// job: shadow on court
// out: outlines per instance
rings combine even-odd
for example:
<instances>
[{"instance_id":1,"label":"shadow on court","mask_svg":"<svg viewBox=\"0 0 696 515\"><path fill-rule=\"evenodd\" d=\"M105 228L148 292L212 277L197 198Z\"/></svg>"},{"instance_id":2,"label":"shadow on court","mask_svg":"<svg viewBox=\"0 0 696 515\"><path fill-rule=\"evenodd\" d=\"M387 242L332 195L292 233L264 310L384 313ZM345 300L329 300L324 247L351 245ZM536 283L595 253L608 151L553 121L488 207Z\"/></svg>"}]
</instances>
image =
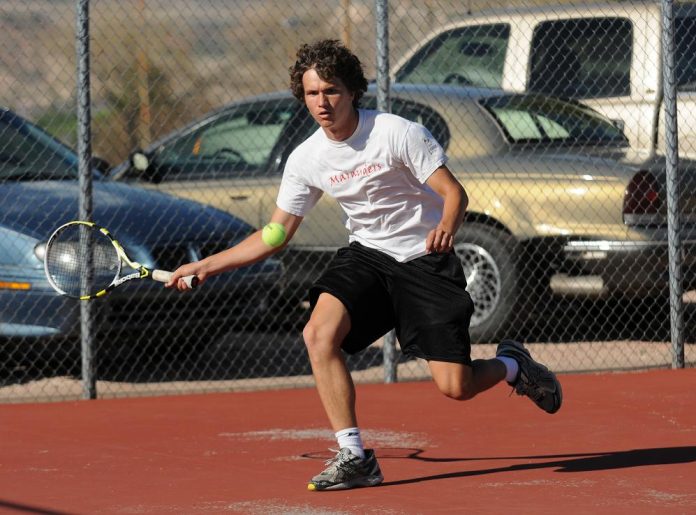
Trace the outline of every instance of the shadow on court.
<instances>
[{"instance_id":1,"label":"shadow on court","mask_svg":"<svg viewBox=\"0 0 696 515\"><path fill-rule=\"evenodd\" d=\"M10 513L25 513L37 515L70 515L70 512L58 511L52 510L26 504L14 503L0 499L0 511L6 510Z\"/></svg>"},{"instance_id":2,"label":"shadow on court","mask_svg":"<svg viewBox=\"0 0 696 515\"><path fill-rule=\"evenodd\" d=\"M639 449L594 453L495 457L463 458L432 458L422 455L423 449L375 449L379 458L399 458L393 451L404 450L404 458L433 463L454 462L474 462L504 460L544 460L538 463L528 463L474 470L470 470L425 476L382 483L382 486L392 486L444 479L469 477L500 473L551 468L556 468L555 472L567 473L600 471L658 465L667 465L696 462L696 446ZM315 457L312 453L304 457Z\"/></svg>"}]
</instances>

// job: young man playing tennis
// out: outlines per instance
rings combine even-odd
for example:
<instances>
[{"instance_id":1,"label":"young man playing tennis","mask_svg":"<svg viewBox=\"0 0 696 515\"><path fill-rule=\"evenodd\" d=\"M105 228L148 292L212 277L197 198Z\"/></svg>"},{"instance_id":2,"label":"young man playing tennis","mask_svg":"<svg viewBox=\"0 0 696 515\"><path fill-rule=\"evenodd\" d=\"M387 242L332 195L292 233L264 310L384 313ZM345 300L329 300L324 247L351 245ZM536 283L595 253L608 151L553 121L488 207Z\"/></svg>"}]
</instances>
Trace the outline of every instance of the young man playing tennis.
<instances>
[{"instance_id":1,"label":"young man playing tennis","mask_svg":"<svg viewBox=\"0 0 696 515\"><path fill-rule=\"evenodd\" d=\"M471 361L468 327L473 308L460 262L453 251L454 238L463 220L468 201L464 189L447 168L445 152L424 127L390 114L358 109L359 102L368 85L358 58L336 40L326 40L302 46L290 71L292 92L306 107L320 128L294 151L288 159L271 222L284 224L289 241L305 216L324 192L338 200L349 219L350 245L339 250L325 273L317 280L310 292L312 314L303 332L319 396L338 440L339 452L324 471L309 480L310 491L379 485L383 478L373 450L363 448L355 410L355 388L341 350L356 354L394 327L403 353L427 360L434 382L443 394L458 401L468 399L504 380L547 412L554 413L562 406L561 386L552 372L533 360L522 344L506 340L497 347L496 358ZM280 250L263 243L260 230L233 248L177 269L170 285L185 291L184 275L197 275L201 284L210 276L260 260Z\"/></svg>"}]
</instances>

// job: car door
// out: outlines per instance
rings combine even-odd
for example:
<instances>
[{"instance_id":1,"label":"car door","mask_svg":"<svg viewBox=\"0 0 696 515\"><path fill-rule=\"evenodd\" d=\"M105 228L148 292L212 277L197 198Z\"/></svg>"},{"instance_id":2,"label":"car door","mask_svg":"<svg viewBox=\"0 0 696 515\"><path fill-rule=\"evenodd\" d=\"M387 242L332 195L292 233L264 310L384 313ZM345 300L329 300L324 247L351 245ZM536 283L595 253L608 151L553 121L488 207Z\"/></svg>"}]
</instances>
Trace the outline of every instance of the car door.
<instances>
[{"instance_id":1,"label":"car door","mask_svg":"<svg viewBox=\"0 0 696 515\"><path fill-rule=\"evenodd\" d=\"M290 98L237 104L169 139L148 156L150 161L148 172L151 187L181 197L198 201L231 213L255 227L260 227L267 222L273 207L282 171L276 157L283 145L288 143L288 125L294 122L299 106Z\"/></svg>"},{"instance_id":2,"label":"car door","mask_svg":"<svg viewBox=\"0 0 696 515\"><path fill-rule=\"evenodd\" d=\"M293 97L287 97L238 103L191 126L187 129L170 137L148 154L148 168L145 174L129 169L126 179L147 180L143 185L177 196L194 200L231 213L257 228L267 224L274 208L285 162L293 149L318 128L305 109ZM347 243L347 231L344 226L342 210L332 198L325 194L306 218L292 240L291 246L312 249L333 249Z\"/></svg>"}]
</instances>

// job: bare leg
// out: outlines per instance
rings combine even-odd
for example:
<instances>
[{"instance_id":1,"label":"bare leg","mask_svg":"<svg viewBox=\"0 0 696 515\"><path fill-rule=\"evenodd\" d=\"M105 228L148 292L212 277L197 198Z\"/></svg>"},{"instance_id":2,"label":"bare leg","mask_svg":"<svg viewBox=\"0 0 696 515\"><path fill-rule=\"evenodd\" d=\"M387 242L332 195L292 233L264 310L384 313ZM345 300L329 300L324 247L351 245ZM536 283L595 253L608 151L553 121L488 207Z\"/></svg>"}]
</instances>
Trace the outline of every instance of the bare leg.
<instances>
[{"instance_id":1,"label":"bare leg","mask_svg":"<svg viewBox=\"0 0 696 515\"><path fill-rule=\"evenodd\" d=\"M461 400L471 399L479 393L485 391L504 379L506 374L505 364L496 359L474 360L471 366L455 363L436 361L429 361L429 367L434 380L439 390L445 395L454 399Z\"/></svg>"},{"instance_id":2,"label":"bare leg","mask_svg":"<svg viewBox=\"0 0 696 515\"><path fill-rule=\"evenodd\" d=\"M355 388L340 347L350 328L350 317L344 305L335 297L326 293L322 293L303 332L317 388L321 401L332 427L335 432L345 428L357 427L357 420L355 410Z\"/></svg>"}]
</instances>

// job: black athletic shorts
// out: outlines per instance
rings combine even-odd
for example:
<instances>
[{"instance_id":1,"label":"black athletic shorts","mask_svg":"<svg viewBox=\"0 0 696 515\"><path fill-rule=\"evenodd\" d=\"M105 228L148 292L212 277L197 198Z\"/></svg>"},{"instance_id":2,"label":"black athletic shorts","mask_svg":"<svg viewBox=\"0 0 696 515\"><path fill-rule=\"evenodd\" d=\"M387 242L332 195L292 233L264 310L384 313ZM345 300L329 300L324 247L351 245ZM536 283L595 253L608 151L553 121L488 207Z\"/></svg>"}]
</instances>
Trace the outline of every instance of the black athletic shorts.
<instances>
[{"instance_id":1,"label":"black athletic shorts","mask_svg":"<svg viewBox=\"0 0 696 515\"><path fill-rule=\"evenodd\" d=\"M441 254L435 253L401 263L384 253L353 242L347 247L339 249L326 270L310 290L310 302L313 310L320 294L326 292L340 300L348 310L351 320L351 329L342 345L344 351L353 354L365 348L394 328L401 348L405 355L430 360L471 364L468 327L474 307L466 288L466 282L460 261L453 252Z\"/></svg>"}]
</instances>

